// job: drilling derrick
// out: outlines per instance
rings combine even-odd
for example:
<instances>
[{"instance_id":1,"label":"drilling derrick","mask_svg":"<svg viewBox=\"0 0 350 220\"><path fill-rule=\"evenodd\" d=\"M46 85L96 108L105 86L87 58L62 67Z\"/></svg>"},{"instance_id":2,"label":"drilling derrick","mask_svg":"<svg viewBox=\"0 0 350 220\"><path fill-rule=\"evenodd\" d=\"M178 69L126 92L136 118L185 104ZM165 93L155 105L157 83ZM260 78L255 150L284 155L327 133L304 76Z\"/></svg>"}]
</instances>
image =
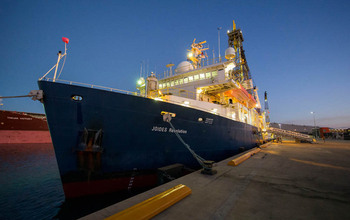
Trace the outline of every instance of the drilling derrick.
<instances>
[{"instance_id":1,"label":"drilling derrick","mask_svg":"<svg viewBox=\"0 0 350 220\"><path fill-rule=\"evenodd\" d=\"M255 96L253 83L251 77L250 71L246 60L245 53L242 42L244 41L243 35L241 30L236 28L235 22L233 20L233 29L232 31L228 31L227 36L228 34L228 42L229 46L234 48L236 52L235 61L237 64L237 69L235 69L235 73L233 74L237 77L236 78L242 85L251 95Z\"/></svg>"}]
</instances>

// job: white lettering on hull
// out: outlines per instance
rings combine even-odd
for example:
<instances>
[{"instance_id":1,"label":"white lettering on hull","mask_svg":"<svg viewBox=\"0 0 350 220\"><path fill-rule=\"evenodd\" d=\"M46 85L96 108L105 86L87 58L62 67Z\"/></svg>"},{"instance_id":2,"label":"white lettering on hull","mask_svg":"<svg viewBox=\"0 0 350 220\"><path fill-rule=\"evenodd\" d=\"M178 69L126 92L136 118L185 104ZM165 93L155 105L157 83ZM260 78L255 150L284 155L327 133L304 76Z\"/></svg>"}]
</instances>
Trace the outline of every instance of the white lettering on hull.
<instances>
[{"instance_id":1,"label":"white lettering on hull","mask_svg":"<svg viewBox=\"0 0 350 220\"><path fill-rule=\"evenodd\" d=\"M167 132L174 133L176 132L180 134L187 134L187 130L179 129L174 130L174 129L166 127L162 127L154 126L153 127L151 131L154 132L165 132L163 133Z\"/></svg>"}]
</instances>

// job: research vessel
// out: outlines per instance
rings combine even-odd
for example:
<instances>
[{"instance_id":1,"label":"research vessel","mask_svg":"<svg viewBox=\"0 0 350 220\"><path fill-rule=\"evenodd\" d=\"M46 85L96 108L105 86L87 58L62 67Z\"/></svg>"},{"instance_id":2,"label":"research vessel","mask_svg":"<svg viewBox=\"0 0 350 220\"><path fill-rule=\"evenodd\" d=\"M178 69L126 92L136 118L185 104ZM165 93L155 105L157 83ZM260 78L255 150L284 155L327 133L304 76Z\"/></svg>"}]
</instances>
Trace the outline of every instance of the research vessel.
<instances>
[{"instance_id":1,"label":"research vessel","mask_svg":"<svg viewBox=\"0 0 350 220\"><path fill-rule=\"evenodd\" d=\"M57 64L38 81L39 89L37 99L43 102L65 194L68 198L157 185L157 169L174 164L181 164L190 168L202 168L212 175L211 168L212 162L222 160L245 150L255 147L261 140L261 133L266 130L265 113L261 108L257 88L253 83L243 48L243 36L241 30L236 28L233 21L233 29L228 32L228 47L225 52L225 58L220 57L209 59L206 53L206 41L199 42L193 41L189 48L187 60L179 63L173 72L174 63L166 65L169 69L161 74L150 73L146 79L141 77L137 83L137 92L130 92L117 89L62 80L56 77L59 61L67 54L59 52ZM47 77L48 73L55 69L53 79ZM63 38L66 47L69 41L67 38Z\"/></svg>"}]
</instances>

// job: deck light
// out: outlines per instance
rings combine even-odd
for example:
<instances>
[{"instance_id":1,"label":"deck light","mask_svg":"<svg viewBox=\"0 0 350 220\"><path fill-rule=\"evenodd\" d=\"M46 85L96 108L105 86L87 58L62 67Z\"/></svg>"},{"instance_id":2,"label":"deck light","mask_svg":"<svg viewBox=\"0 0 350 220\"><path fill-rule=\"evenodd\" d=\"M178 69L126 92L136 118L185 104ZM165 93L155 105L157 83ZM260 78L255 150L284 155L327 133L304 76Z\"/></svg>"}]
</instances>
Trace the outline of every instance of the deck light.
<instances>
[{"instance_id":1,"label":"deck light","mask_svg":"<svg viewBox=\"0 0 350 220\"><path fill-rule=\"evenodd\" d=\"M182 105L188 107L189 107L190 102L188 101L184 101Z\"/></svg>"}]
</instances>

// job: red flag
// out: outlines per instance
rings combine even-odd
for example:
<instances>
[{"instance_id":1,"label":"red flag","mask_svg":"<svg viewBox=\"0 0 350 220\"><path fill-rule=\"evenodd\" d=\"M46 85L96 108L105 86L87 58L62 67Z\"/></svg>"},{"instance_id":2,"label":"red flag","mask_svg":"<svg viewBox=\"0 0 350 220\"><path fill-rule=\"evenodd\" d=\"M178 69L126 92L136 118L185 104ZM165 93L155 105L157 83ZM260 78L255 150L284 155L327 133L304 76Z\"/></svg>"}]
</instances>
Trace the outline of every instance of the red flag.
<instances>
[{"instance_id":1,"label":"red flag","mask_svg":"<svg viewBox=\"0 0 350 220\"><path fill-rule=\"evenodd\" d=\"M62 37L62 41L67 44L69 43L69 39L65 37Z\"/></svg>"}]
</instances>

